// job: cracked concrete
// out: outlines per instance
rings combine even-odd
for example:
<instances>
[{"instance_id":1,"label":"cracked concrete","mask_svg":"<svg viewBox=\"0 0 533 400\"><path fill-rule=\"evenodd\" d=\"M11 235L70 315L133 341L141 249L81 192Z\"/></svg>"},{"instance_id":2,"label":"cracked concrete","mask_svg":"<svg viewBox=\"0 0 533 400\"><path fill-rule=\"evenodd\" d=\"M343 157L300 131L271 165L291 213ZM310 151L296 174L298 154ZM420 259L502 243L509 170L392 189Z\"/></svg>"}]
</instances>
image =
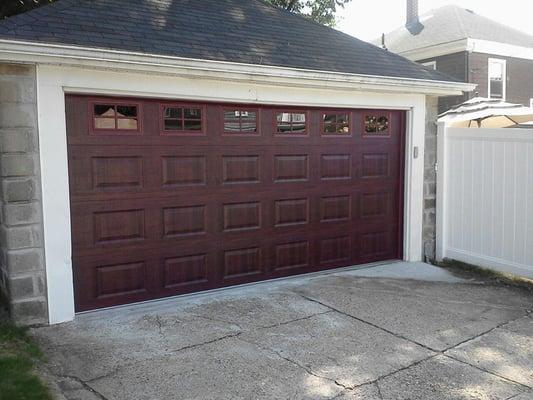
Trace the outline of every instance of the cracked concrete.
<instances>
[{"instance_id":1,"label":"cracked concrete","mask_svg":"<svg viewBox=\"0 0 533 400\"><path fill-rule=\"evenodd\" d=\"M533 354L533 319L523 317L495 329L490 332L446 352L447 355L465 362L475 360L474 365L492 373L533 388L533 370L532 366Z\"/></svg>"},{"instance_id":2,"label":"cracked concrete","mask_svg":"<svg viewBox=\"0 0 533 400\"><path fill-rule=\"evenodd\" d=\"M531 398L533 382L533 345L532 292L462 280L429 266L399 263L381 267L375 272L347 271L270 283L80 315L74 323L31 330L42 346L48 361L46 367L63 399L72 400L152 399L378 399L510 399L523 400Z\"/></svg>"},{"instance_id":3,"label":"cracked concrete","mask_svg":"<svg viewBox=\"0 0 533 400\"><path fill-rule=\"evenodd\" d=\"M429 356L431 352L417 345L367 325L338 313L328 313L298 323L288 324L268 330L248 332L242 335L241 339L256 344L262 348L270 350L293 361L299 365L304 365L316 375L336 381L344 387L351 388L372 380L376 376L380 376L404 367Z\"/></svg>"}]
</instances>

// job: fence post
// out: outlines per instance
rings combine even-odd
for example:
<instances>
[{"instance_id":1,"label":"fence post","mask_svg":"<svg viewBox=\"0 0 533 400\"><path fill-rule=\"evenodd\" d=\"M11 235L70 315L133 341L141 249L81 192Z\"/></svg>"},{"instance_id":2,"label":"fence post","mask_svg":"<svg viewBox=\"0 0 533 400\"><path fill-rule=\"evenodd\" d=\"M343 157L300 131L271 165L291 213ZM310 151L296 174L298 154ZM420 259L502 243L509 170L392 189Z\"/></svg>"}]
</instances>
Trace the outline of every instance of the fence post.
<instances>
[{"instance_id":1,"label":"fence post","mask_svg":"<svg viewBox=\"0 0 533 400\"><path fill-rule=\"evenodd\" d=\"M446 257L447 239L447 201L446 197L447 175L446 170L448 167L446 161L447 161L448 151L447 147L448 145L446 124L443 122L438 122L437 139L437 181L436 190L437 194L436 201L436 260L441 261Z\"/></svg>"}]
</instances>

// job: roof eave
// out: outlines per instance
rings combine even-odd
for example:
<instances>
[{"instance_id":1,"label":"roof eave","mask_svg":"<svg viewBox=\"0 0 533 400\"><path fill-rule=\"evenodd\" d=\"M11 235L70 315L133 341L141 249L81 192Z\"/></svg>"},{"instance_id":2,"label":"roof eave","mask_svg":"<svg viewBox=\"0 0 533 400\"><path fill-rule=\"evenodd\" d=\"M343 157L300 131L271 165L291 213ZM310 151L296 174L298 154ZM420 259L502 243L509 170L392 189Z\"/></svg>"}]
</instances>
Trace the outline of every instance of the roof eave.
<instances>
[{"instance_id":1,"label":"roof eave","mask_svg":"<svg viewBox=\"0 0 533 400\"><path fill-rule=\"evenodd\" d=\"M437 43L427 46L403 51L399 51L398 54L413 61L418 61L440 56L445 55L466 51L469 51L471 46L470 45L469 39L465 38L454 41L445 43Z\"/></svg>"},{"instance_id":2,"label":"roof eave","mask_svg":"<svg viewBox=\"0 0 533 400\"><path fill-rule=\"evenodd\" d=\"M92 68L132 72L182 76L197 78L267 84L292 87L301 87L327 89L414 93L430 95L458 95L475 89L475 85L457 82L440 81L352 74L282 67L196 59L105 49L43 43L5 39L0 39L0 61Z\"/></svg>"}]
</instances>

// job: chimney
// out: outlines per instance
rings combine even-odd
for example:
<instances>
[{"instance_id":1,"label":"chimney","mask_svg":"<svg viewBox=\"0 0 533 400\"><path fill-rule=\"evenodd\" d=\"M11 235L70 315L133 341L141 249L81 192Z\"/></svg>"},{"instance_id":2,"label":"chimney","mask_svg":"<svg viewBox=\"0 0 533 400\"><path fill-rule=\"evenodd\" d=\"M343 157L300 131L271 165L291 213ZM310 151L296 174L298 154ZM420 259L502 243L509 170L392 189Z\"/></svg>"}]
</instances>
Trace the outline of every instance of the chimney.
<instances>
[{"instance_id":1,"label":"chimney","mask_svg":"<svg viewBox=\"0 0 533 400\"><path fill-rule=\"evenodd\" d=\"M407 10L406 27L411 27L419 23L419 15L418 0L407 0Z\"/></svg>"}]
</instances>

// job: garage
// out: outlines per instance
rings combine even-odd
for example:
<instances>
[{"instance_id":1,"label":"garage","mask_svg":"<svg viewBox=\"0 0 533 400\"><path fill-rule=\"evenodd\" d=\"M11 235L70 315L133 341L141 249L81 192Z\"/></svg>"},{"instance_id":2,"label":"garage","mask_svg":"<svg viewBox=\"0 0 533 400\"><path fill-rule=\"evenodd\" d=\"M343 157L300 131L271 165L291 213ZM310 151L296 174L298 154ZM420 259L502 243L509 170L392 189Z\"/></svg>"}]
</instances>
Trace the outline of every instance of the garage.
<instances>
[{"instance_id":1,"label":"garage","mask_svg":"<svg viewBox=\"0 0 533 400\"><path fill-rule=\"evenodd\" d=\"M14 16L0 23L0 93L0 149L2 197L0 291L8 300L10 315L21 325L56 324L76 320L76 313L331 269L398 259L411 262L434 258L436 238L436 168L437 146L435 119L439 96L460 96L475 87L412 62L390 52L261 1L215 0L187 1L158 0L156 8L143 1L117 1L78 2L70 8L61 0L31 12Z\"/></svg>"},{"instance_id":2,"label":"garage","mask_svg":"<svg viewBox=\"0 0 533 400\"><path fill-rule=\"evenodd\" d=\"M66 111L72 231L74 287L76 310L81 311L370 262L402 258L403 148L406 112L400 111L205 103L136 98L94 97L78 95L66 95Z\"/></svg>"}]
</instances>

